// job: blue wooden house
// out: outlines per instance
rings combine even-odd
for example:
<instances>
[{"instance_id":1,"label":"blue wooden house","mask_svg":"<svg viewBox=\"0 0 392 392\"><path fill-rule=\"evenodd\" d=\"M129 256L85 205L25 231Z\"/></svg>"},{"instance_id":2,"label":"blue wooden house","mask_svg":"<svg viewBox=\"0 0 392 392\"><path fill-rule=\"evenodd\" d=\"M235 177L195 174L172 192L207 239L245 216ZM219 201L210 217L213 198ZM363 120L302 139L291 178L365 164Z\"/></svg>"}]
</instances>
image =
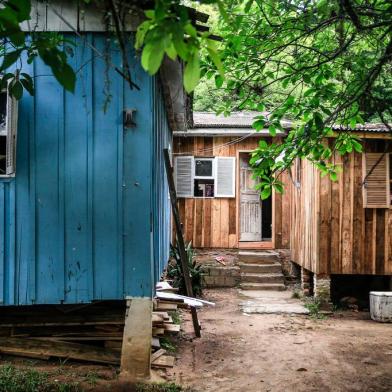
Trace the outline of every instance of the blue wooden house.
<instances>
[{"instance_id":1,"label":"blue wooden house","mask_svg":"<svg viewBox=\"0 0 392 392\"><path fill-rule=\"evenodd\" d=\"M60 8L62 19L45 5L38 2L39 12L32 14L36 28L46 31L61 30L75 43L74 55L69 61L78 74L75 94L65 92L51 74L51 70L39 60L23 65L23 71L31 74L35 81L35 96L24 95L18 103L17 129L11 129L17 108L2 95L3 109L3 127L0 133L0 158L9 163L0 173L0 304L5 305L64 304L86 303L98 300L115 300L127 297L151 297L169 256L170 228L170 204L163 159L163 148L171 148L172 130L185 127L185 95L182 88L181 64L166 60L159 76L152 77L142 70L138 54L131 53L131 73L140 90L130 89L126 81L115 71L114 66L121 68L121 53L116 45L108 41L108 37L94 15L83 12L83 21L77 6Z\"/></svg>"}]
</instances>

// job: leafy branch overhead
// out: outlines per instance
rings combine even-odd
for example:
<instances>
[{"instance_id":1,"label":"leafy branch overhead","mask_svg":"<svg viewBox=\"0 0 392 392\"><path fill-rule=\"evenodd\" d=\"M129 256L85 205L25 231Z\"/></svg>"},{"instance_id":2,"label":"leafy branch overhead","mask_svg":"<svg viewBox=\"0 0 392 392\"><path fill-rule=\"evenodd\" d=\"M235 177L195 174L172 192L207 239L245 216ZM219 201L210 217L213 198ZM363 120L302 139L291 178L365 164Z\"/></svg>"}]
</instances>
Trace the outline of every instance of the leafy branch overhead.
<instances>
[{"instance_id":1,"label":"leafy branch overhead","mask_svg":"<svg viewBox=\"0 0 392 392\"><path fill-rule=\"evenodd\" d=\"M209 32L199 32L192 23L186 7L180 4L180 1L164 0L156 0L154 9L146 11L146 19L139 27L136 36L136 48L139 49L143 47L141 61L143 68L152 75L157 72L163 60L165 54L173 60L178 57L185 62L184 77L184 86L187 92L192 92L200 81L200 62L201 52L205 51L214 64L219 73L223 76L223 67L214 41L209 38Z\"/></svg>"},{"instance_id":2,"label":"leafy branch overhead","mask_svg":"<svg viewBox=\"0 0 392 392\"><path fill-rule=\"evenodd\" d=\"M30 33L28 36L21 28L21 23L30 19L31 8L31 4L30 0L7 0L1 1L0 16L0 33L3 43L0 48L0 57L2 61L0 68L0 73L4 74L1 80L0 88L4 89L8 86L11 93L15 98L19 99L22 97L24 89L33 95L34 91L34 85L31 76L23 72L21 59L24 58L28 63L32 63L35 57L40 57L51 69L55 77L62 86L67 90L73 92L74 90L76 77L72 68L67 61L67 52L72 53L71 43L65 40L61 35L54 33ZM14 72L9 72L10 67Z\"/></svg>"}]
</instances>

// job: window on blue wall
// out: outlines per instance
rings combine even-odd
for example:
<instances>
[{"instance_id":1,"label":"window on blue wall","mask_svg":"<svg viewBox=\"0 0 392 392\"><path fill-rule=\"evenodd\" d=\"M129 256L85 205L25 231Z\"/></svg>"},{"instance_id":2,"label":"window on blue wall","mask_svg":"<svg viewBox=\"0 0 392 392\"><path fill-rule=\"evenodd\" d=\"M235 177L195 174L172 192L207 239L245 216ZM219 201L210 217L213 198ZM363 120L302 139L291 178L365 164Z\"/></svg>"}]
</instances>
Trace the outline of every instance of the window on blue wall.
<instances>
[{"instance_id":1,"label":"window on blue wall","mask_svg":"<svg viewBox=\"0 0 392 392\"><path fill-rule=\"evenodd\" d=\"M0 91L0 177L4 177L13 176L15 172L16 139L17 127L17 101L8 95L7 91Z\"/></svg>"},{"instance_id":2,"label":"window on blue wall","mask_svg":"<svg viewBox=\"0 0 392 392\"><path fill-rule=\"evenodd\" d=\"M7 92L0 92L0 175L6 175L6 156L7 134L7 124L6 120L7 114Z\"/></svg>"}]
</instances>

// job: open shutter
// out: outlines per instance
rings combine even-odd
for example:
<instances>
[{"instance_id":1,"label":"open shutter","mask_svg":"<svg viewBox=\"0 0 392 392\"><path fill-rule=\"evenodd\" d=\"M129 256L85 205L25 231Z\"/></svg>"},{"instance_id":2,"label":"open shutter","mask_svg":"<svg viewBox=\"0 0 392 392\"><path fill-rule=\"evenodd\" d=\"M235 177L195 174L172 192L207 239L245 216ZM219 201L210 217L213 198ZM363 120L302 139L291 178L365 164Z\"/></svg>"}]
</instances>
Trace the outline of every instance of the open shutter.
<instances>
[{"instance_id":1,"label":"open shutter","mask_svg":"<svg viewBox=\"0 0 392 392\"><path fill-rule=\"evenodd\" d=\"M235 196L235 158L231 157L216 157L216 162L215 166L216 170L215 179L215 197L234 198Z\"/></svg>"},{"instance_id":2,"label":"open shutter","mask_svg":"<svg viewBox=\"0 0 392 392\"><path fill-rule=\"evenodd\" d=\"M364 181L363 188L363 203L365 208L389 208L390 204L390 187L389 164L389 154L375 153L363 153L363 177Z\"/></svg>"},{"instance_id":3,"label":"open shutter","mask_svg":"<svg viewBox=\"0 0 392 392\"><path fill-rule=\"evenodd\" d=\"M8 95L7 102L7 134L6 157L6 174L11 175L15 173L16 159L16 148L17 130L18 108L18 104L16 99Z\"/></svg>"},{"instance_id":4,"label":"open shutter","mask_svg":"<svg viewBox=\"0 0 392 392\"><path fill-rule=\"evenodd\" d=\"M193 190L194 186L193 182L194 164L194 160L193 156L179 156L175 158L175 164L174 171L177 197L182 197L187 198L193 197Z\"/></svg>"}]
</instances>

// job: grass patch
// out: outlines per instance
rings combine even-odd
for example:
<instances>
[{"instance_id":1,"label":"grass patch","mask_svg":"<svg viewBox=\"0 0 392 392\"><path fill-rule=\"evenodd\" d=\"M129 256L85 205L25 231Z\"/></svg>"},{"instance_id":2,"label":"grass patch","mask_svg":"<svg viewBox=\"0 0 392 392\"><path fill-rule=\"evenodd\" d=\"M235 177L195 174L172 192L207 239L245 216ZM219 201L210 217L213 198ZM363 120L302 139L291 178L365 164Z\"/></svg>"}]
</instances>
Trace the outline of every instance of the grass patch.
<instances>
[{"instance_id":1,"label":"grass patch","mask_svg":"<svg viewBox=\"0 0 392 392\"><path fill-rule=\"evenodd\" d=\"M167 352L174 353L177 351L177 348L173 341L168 338L164 337L162 337L161 336L160 341L161 348L166 350Z\"/></svg>"},{"instance_id":2,"label":"grass patch","mask_svg":"<svg viewBox=\"0 0 392 392\"><path fill-rule=\"evenodd\" d=\"M172 383L153 383L149 384L138 384L136 387L136 392L194 392L194 390L188 388L184 388L176 384Z\"/></svg>"},{"instance_id":3,"label":"grass patch","mask_svg":"<svg viewBox=\"0 0 392 392\"><path fill-rule=\"evenodd\" d=\"M322 302L317 298L311 297L309 297L305 299L305 305L304 303L305 308L309 310L309 316L314 319L320 319L318 320L324 319L327 317L321 312L321 308Z\"/></svg>"},{"instance_id":4,"label":"grass patch","mask_svg":"<svg viewBox=\"0 0 392 392\"><path fill-rule=\"evenodd\" d=\"M178 310L176 311L174 311L170 313L170 315L172 318L174 324L176 324L180 325L182 320L181 321L181 316Z\"/></svg>"},{"instance_id":5,"label":"grass patch","mask_svg":"<svg viewBox=\"0 0 392 392\"><path fill-rule=\"evenodd\" d=\"M74 383L54 382L49 380L49 374L30 369L19 369L12 365L4 365L0 367L0 392L80 392L82 391L78 384L79 383Z\"/></svg>"}]
</instances>

